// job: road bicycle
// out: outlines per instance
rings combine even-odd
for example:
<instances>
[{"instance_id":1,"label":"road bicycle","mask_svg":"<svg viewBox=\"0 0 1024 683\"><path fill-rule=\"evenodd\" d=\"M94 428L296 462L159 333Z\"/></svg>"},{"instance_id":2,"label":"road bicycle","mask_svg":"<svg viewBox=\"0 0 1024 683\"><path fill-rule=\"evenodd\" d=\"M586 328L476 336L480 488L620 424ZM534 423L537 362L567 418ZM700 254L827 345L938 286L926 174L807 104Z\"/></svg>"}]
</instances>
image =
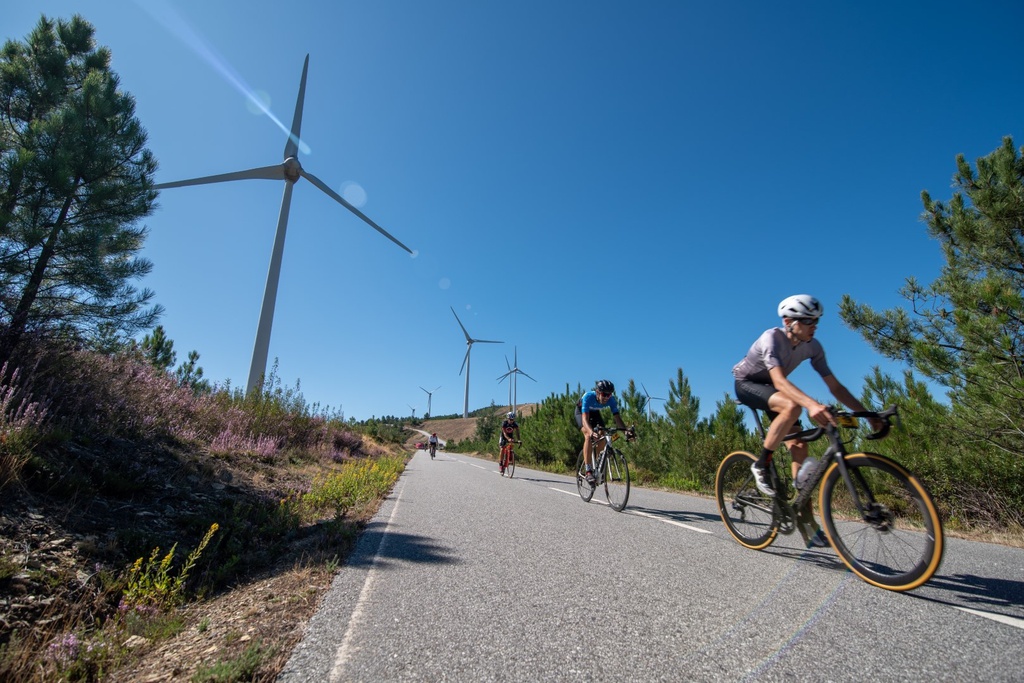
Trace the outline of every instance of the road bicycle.
<instances>
[{"instance_id":1,"label":"road bicycle","mask_svg":"<svg viewBox=\"0 0 1024 683\"><path fill-rule=\"evenodd\" d=\"M857 429L859 418L880 418L885 425L866 439L882 439L889 433L893 419L899 419L895 405L880 412L846 412L830 409L838 424L804 430L787 435L784 440L799 439L809 443L826 435L829 444L820 462L811 465L806 478L797 489L792 486L788 463L777 469L778 451L768 468L769 482L777 495L768 497L756 488L750 465L757 459L750 453L738 450L726 456L718 467L715 484L716 498L722 520L735 540L745 547L760 550L772 544L778 533L789 534L798 528L807 542L815 531L812 504L813 491L820 482L818 504L828 541L851 572L870 584L893 591L905 591L920 587L936 573L944 552L944 533L935 503L923 483L901 465L886 456L871 452L848 453L841 429ZM766 430L757 410L750 407L763 439Z\"/></svg>"},{"instance_id":2,"label":"road bicycle","mask_svg":"<svg viewBox=\"0 0 1024 683\"><path fill-rule=\"evenodd\" d=\"M499 460L499 470L502 476L506 476L512 478L515 468L515 459L514 444L522 444L520 440L513 441L509 440L502 448Z\"/></svg>"},{"instance_id":3,"label":"road bicycle","mask_svg":"<svg viewBox=\"0 0 1024 683\"><path fill-rule=\"evenodd\" d=\"M437 449L437 444L433 442L429 442L429 452L431 459L435 459L436 447Z\"/></svg>"},{"instance_id":4,"label":"road bicycle","mask_svg":"<svg viewBox=\"0 0 1024 683\"><path fill-rule=\"evenodd\" d=\"M597 487L603 485L608 505L616 511L622 511L627 504L630 488L630 476L626 456L612 444L619 438L621 430L615 427L596 427L594 431L594 441L605 441L600 453L595 456L594 471L596 482L593 486L586 480L586 469L583 449L579 453L576 469L576 478L579 495L585 503L591 500ZM635 428L631 427L626 430L629 435L635 433Z\"/></svg>"}]
</instances>

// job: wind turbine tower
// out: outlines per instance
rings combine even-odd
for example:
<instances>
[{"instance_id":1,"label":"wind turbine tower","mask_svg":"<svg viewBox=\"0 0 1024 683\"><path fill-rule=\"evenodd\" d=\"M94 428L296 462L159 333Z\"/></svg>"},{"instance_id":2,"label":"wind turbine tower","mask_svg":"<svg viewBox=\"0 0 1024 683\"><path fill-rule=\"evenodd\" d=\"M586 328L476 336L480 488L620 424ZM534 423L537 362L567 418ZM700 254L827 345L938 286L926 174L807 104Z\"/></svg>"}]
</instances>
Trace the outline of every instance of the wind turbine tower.
<instances>
[{"instance_id":1,"label":"wind turbine tower","mask_svg":"<svg viewBox=\"0 0 1024 683\"><path fill-rule=\"evenodd\" d=\"M653 411L651 407L651 400L667 400L660 397L652 397L648 392L641 381L641 385L645 394L647 398L646 403L648 410L648 420L652 419L653 415Z\"/></svg>"},{"instance_id":2,"label":"wind turbine tower","mask_svg":"<svg viewBox=\"0 0 1024 683\"><path fill-rule=\"evenodd\" d=\"M153 185L158 190L176 187L207 184L248 179L284 180L284 191L257 330L247 384L246 392L250 393L263 379L266 371L268 352L292 192L295 184L300 178L305 178L315 186L404 250L412 254L409 248L365 215L318 178L304 169L298 159L303 105L309 59L308 53L304 63L292 125L284 150L282 163L247 170Z\"/></svg>"},{"instance_id":3,"label":"wind turbine tower","mask_svg":"<svg viewBox=\"0 0 1024 683\"><path fill-rule=\"evenodd\" d=\"M468 417L468 400L470 372L470 354L473 344L478 342L483 343L505 343L502 341L495 341L479 339L473 339L468 333L455 312L453 307L450 307L458 323L464 334L467 345L467 349L462 366L460 369L460 375L464 367L466 372L465 387L465 393L463 419Z\"/></svg>"},{"instance_id":4,"label":"wind turbine tower","mask_svg":"<svg viewBox=\"0 0 1024 683\"><path fill-rule=\"evenodd\" d=\"M510 387L512 395L512 411L517 412L517 376L521 374L535 382L537 381L517 367L517 346L514 351L514 358L513 365L508 372L502 375L498 379L499 382L506 378L511 377L510 383ZM506 364L508 364L507 359L506 355Z\"/></svg>"},{"instance_id":5,"label":"wind turbine tower","mask_svg":"<svg viewBox=\"0 0 1024 683\"><path fill-rule=\"evenodd\" d=\"M428 406L426 416L432 416L431 403L432 393L436 392L440 387L440 385L432 391L427 390L421 386L420 387L423 391L427 394L428 398Z\"/></svg>"}]
</instances>

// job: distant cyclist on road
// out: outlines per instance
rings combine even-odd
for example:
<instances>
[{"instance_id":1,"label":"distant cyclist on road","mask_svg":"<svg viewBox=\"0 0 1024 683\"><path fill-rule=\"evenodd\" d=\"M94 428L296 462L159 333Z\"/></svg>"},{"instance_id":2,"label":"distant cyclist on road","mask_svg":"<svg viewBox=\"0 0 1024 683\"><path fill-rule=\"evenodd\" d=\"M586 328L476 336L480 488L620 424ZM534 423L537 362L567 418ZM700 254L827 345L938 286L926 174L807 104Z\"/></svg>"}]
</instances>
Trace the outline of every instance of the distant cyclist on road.
<instances>
[{"instance_id":1,"label":"distant cyclist on road","mask_svg":"<svg viewBox=\"0 0 1024 683\"><path fill-rule=\"evenodd\" d=\"M836 399L855 412L867 410L832 373L827 364L822 344L814 337L823 309L819 301L810 295L800 294L788 297L778 304L778 313L784 326L766 330L752 345L743 359L734 366L735 392L739 402L765 412L771 420L759 457L751 467L757 487L764 494L773 496L777 493L770 486L767 469L774 453L785 435L797 430L802 409L806 408L811 419L822 425L836 422L826 406L810 397L786 378L801 362L809 360ZM799 468L808 455L808 443L792 439L785 443L792 456L792 475L795 482ZM882 429L881 420L871 420L875 430ZM823 537L815 545L825 545Z\"/></svg>"},{"instance_id":2,"label":"distant cyclist on road","mask_svg":"<svg viewBox=\"0 0 1024 683\"><path fill-rule=\"evenodd\" d=\"M504 465L501 454L506 444L512 441L520 441L520 428L515 419L515 411L509 411L501 425L499 432L499 469L502 474L504 473Z\"/></svg>"},{"instance_id":3,"label":"distant cyclist on road","mask_svg":"<svg viewBox=\"0 0 1024 683\"><path fill-rule=\"evenodd\" d=\"M436 433L432 433L428 440L428 447L432 458L434 457L439 441Z\"/></svg>"},{"instance_id":4,"label":"distant cyclist on road","mask_svg":"<svg viewBox=\"0 0 1024 683\"><path fill-rule=\"evenodd\" d=\"M596 428L605 426L600 410L606 405L610 408L614 420L619 429L626 431L627 439L635 438L635 433L627 427L620 416L617 401L614 395L615 388L613 383L605 378L595 383L595 389L587 392L577 401L574 417L577 425L583 433L585 439L584 446L584 459L586 470L586 480L592 486L596 486L597 480L593 469L594 457L593 451L595 444L592 439L593 433Z\"/></svg>"}]
</instances>

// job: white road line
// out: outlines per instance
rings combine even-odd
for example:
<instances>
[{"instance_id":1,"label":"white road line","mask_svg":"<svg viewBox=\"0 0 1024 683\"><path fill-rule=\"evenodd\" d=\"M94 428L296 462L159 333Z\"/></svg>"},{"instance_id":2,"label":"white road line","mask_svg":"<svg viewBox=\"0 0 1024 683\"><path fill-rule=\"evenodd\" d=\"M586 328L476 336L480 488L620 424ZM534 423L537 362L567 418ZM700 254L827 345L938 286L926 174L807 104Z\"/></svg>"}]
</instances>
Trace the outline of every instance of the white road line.
<instances>
[{"instance_id":1,"label":"white road line","mask_svg":"<svg viewBox=\"0 0 1024 683\"><path fill-rule=\"evenodd\" d=\"M955 606L959 610L966 612L1021 629L1024 629L1024 619L1022 619L1005 615L978 610L963 607Z\"/></svg>"},{"instance_id":2,"label":"white road line","mask_svg":"<svg viewBox=\"0 0 1024 683\"><path fill-rule=\"evenodd\" d=\"M700 533L709 534L713 534L714 532L685 524L657 515L651 513L643 512L627 508L623 513L645 517ZM570 495L579 495L576 493L553 487L548 487L550 490ZM605 501L593 499L591 502L608 505Z\"/></svg>"},{"instance_id":3,"label":"white road line","mask_svg":"<svg viewBox=\"0 0 1024 683\"><path fill-rule=\"evenodd\" d=\"M631 514L650 518L658 521L701 533L709 534L713 534L713 532L708 530L692 526L654 514L635 510L627 508L624 512Z\"/></svg>"},{"instance_id":4,"label":"white road line","mask_svg":"<svg viewBox=\"0 0 1024 683\"><path fill-rule=\"evenodd\" d=\"M578 494L578 493L570 491L566 491L558 488L552 487L546 487L553 491L570 495L575 496L579 495Z\"/></svg>"},{"instance_id":5,"label":"white road line","mask_svg":"<svg viewBox=\"0 0 1024 683\"><path fill-rule=\"evenodd\" d=\"M376 566L381 552L388 540L388 530L391 526L401 500L401 494L404 489L404 481L401 488L396 496L395 504L382 533L381 540L370 564L364 584L360 592L347 629L339 646L336 651L335 660L329 675L329 682L335 683L341 679L345 667L351 654L351 642L358 625L362 619L366 604L369 599L376 574Z\"/></svg>"}]
</instances>

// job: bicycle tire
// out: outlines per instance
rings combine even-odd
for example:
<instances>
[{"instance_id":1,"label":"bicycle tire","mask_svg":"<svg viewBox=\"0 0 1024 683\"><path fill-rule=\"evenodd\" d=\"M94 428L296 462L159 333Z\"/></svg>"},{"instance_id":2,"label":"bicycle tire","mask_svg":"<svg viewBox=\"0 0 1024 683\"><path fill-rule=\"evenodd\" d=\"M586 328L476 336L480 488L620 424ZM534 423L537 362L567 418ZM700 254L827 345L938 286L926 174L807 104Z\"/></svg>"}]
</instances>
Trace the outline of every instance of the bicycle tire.
<instances>
[{"instance_id":1,"label":"bicycle tire","mask_svg":"<svg viewBox=\"0 0 1024 683\"><path fill-rule=\"evenodd\" d=\"M628 501L630 490L630 477L627 459L622 452L614 448L610 448L605 460L602 476L607 502L613 510L621 511L625 508Z\"/></svg>"},{"instance_id":2,"label":"bicycle tire","mask_svg":"<svg viewBox=\"0 0 1024 683\"><path fill-rule=\"evenodd\" d=\"M757 460L752 454L741 451L732 452L722 460L716 473L715 488L716 498L721 518L727 529L736 541L747 548L758 550L768 547L777 537L779 526L773 498L762 493L756 487L750 467Z\"/></svg>"},{"instance_id":3,"label":"bicycle tire","mask_svg":"<svg viewBox=\"0 0 1024 683\"><path fill-rule=\"evenodd\" d=\"M595 488L588 483L585 476L586 471L583 456L583 451L581 450L578 456L576 468L576 481L579 494L581 498L584 502L589 502L592 498L594 494Z\"/></svg>"},{"instance_id":4,"label":"bicycle tire","mask_svg":"<svg viewBox=\"0 0 1024 683\"><path fill-rule=\"evenodd\" d=\"M505 466L504 476L507 476L508 478L512 478L514 473L515 467L515 456L514 451L510 448L508 452L508 455Z\"/></svg>"},{"instance_id":5,"label":"bicycle tire","mask_svg":"<svg viewBox=\"0 0 1024 683\"><path fill-rule=\"evenodd\" d=\"M856 575L872 585L894 591L907 591L921 586L936 573L944 553L944 536L941 521L933 499L923 484L912 474L890 458L876 453L854 453L846 456L845 462L862 502L869 491L875 500L869 512L871 519L865 518L857 512L853 499L836 463L832 463L823 478L819 495L820 508L826 532L832 545L846 566Z\"/></svg>"}]
</instances>

